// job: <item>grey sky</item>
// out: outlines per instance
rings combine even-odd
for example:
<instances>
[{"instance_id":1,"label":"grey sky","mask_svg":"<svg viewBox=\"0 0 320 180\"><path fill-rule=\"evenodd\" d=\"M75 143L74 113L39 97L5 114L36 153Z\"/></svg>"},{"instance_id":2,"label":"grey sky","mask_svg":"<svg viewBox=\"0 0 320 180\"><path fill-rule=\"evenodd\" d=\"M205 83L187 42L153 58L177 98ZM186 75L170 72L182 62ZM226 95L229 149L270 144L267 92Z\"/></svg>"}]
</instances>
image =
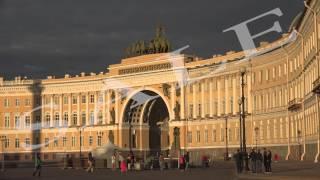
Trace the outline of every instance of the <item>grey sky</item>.
<instances>
[{"instance_id":1,"label":"grey sky","mask_svg":"<svg viewBox=\"0 0 320 180\"><path fill-rule=\"evenodd\" d=\"M167 36L175 48L187 45L191 47L185 52L206 58L216 54L222 54L230 50L241 50L240 45L235 34L231 32L223 33L223 30L249 19L278 7L283 11L283 17L269 16L250 24L251 33L259 32L271 27L274 21L278 20L285 32L292 20L303 8L303 0L176 0L56 0L0 0L0 75L9 78L19 75L35 78L42 78L48 75L61 76L66 73L72 74L78 74L83 71L87 73L105 71L108 64L118 63L123 56L125 47L140 39L148 40L154 37L155 28L159 23L165 26ZM267 40L272 41L280 36L276 33L272 33L255 40L256 43Z\"/></svg>"}]
</instances>

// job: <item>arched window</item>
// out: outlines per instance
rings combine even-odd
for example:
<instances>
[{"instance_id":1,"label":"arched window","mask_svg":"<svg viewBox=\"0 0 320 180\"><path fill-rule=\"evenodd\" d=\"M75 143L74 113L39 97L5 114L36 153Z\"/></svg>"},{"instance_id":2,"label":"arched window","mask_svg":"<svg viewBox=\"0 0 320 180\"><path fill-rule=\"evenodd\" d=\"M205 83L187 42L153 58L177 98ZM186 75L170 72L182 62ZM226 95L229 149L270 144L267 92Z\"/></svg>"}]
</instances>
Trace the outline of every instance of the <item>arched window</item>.
<instances>
[{"instance_id":1,"label":"arched window","mask_svg":"<svg viewBox=\"0 0 320 180\"><path fill-rule=\"evenodd\" d=\"M67 112L65 112L64 115L64 124L63 122L64 126L66 126L68 125L68 121L69 117Z\"/></svg>"}]
</instances>

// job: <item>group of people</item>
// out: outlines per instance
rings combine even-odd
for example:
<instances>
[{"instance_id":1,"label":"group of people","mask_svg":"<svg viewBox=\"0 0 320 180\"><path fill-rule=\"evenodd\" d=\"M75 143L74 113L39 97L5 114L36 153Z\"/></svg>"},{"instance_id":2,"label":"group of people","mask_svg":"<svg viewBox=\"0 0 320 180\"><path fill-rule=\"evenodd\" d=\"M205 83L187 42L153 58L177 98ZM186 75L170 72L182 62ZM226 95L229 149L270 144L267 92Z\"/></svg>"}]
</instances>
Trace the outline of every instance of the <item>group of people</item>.
<instances>
[{"instance_id":1,"label":"group of people","mask_svg":"<svg viewBox=\"0 0 320 180\"><path fill-rule=\"evenodd\" d=\"M270 150L266 150L265 147L262 154L259 148L256 152L256 149L252 149L249 155L244 152L240 152L239 148L235 154L234 153L234 158L236 163L237 171L238 173L242 173L242 172L244 168L244 164L246 160L250 161L250 166L252 174L253 173L262 173L263 171L263 167L261 166L264 166L264 171L265 173L269 173L273 172L271 170L272 154Z\"/></svg>"},{"instance_id":2,"label":"group of people","mask_svg":"<svg viewBox=\"0 0 320 180\"><path fill-rule=\"evenodd\" d=\"M112 155L111 160L112 166L112 170L116 170L117 166L117 162L119 167L122 173L126 173L128 169L129 170L133 170L134 169L135 157L133 153L134 152L130 152L125 160L121 153L116 153L116 152Z\"/></svg>"},{"instance_id":3,"label":"group of people","mask_svg":"<svg viewBox=\"0 0 320 180\"><path fill-rule=\"evenodd\" d=\"M182 154L179 158L179 168L181 171L185 171L189 169L189 165L190 159L189 152L184 153L186 154Z\"/></svg>"}]
</instances>

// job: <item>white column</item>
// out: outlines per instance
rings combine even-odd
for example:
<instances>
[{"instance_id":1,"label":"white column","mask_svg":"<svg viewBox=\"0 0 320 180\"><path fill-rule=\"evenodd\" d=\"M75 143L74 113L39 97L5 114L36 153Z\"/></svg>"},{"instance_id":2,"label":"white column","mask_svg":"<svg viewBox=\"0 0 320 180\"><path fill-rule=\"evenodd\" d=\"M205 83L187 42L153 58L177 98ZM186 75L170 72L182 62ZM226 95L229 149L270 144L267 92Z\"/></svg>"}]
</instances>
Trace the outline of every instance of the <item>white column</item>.
<instances>
[{"instance_id":1,"label":"white column","mask_svg":"<svg viewBox=\"0 0 320 180\"><path fill-rule=\"evenodd\" d=\"M209 99L210 97L209 102L209 111L210 117L213 117L213 102L214 104L213 95L213 81L212 83L213 79L208 80L210 81L209 84Z\"/></svg>"},{"instance_id":2,"label":"white column","mask_svg":"<svg viewBox=\"0 0 320 180\"><path fill-rule=\"evenodd\" d=\"M232 80L233 86L232 84L233 88L232 86L233 94L233 115L235 115L238 110L239 109L237 105L238 105L237 91L236 82L236 77L233 77Z\"/></svg>"},{"instance_id":3,"label":"white column","mask_svg":"<svg viewBox=\"0 0 320 180\"><path fill-rule=\"evenodd\" d=\"M119 110L119 107L120 95L117 88L116 90L115 88L115 122L116 124L120 122L121 124L121 120L119 118L119 112L118 114Z\"/></svg>"},{"instance_id":4,"label":"white column","mask_svg":"<svg viewBox=\"0 0 320 180\"><path fill-rule=\"evenodd\" d=\"M89 126L90 125L89 118L90 117L89 114L89 93L86 93L86 125Z\"/></svg>"},{"instance_id":5,"label":"white column","mask_svg":"<svg viewBox=\"0 0 320 180\"><path fill-rule=\"evenodd\" d=\"M103 96L103 111L102 109L103 117L103 122L101 123L106 124L107 123L106 116L106 93L104 90L102 94Z\"/></svg>"},{"instance_id":6,"label":"white column","mask_svg":"<svg viewBox=\"0 0 320 180\"><path fill-rule=\"evenodd\" d=\"M171 83L170 93L172 94L170 96L171 100L171 104L172 110L170 110L174 113L172 113L173 115L173 119L175 119L175 115L174 110L176 102L175 103L176 99L176 96L175 98L176 94L175 92L176 88L175 90L176 86L175 88L175 83Z\"/></svg>"},{"instance_id":7,"label":"white column","mask_svg":"<svg viewBox=\"0 0 320 180\"><path fill-rule=\"evenodd\" d=\"M217 79L217 85L218 99L217 106L218 106L217 110L218 109L217 115L220 116L221 114L221 84L220 79Z\"/></svg>"},{"instance_id":8,"label":"white column","mask_svg":"<svg viewBox=\"0 0 320 180\"><path fill-rule=\"evenodd\" d=\"M43 94L41 97L41 106L42 104L41 113L41 127L45 127L45 105L46 107L45 101L45 97Z\"/></svg>"},{"instance_id":9,"label":"white column","mask_svg":"<svg viewBox=\"0 0 320 180\"><path fill-rule=\"evenodd\" d=\"M50 95L50 127L53 127L54 125L54 108L53 95Z\"/></svg>"},{"instance_id":10,"label":"white column","mask_svg":"<svg viewBox=\"0 0 320 180\"><path fill-rule=\"evenodd\" d=\"M69 94L68 99L68 117L69 115L68 120L68 126L71 126L72 122L71 124L72 120L72 101L71 103L72 99L72 94Z\"/></svg>"},{"instance_id":11,"label":"white column","mask_svg":"<svg viewBox=\"0 0 320 180\"><path fill-rule=\"evenodd\" d=\"M110 107L111 103L110 92L108 89L106 95L107 96L106 101L107 104L106 105L107 121L107 124L111 123L110 122L111 117L110 116Z\"/></svg>"},{"instance_id":12,"label":"white column","mask_svg":"<svg viewBox=\"0 0 320 180\"><path fill-rule=\"evenodd\" d=\"M98 115L99 111L98 104L99 103L98 100L98 93L96 92L94 92L94 116L95 122L94 123L95 125L98 124Z\"/></svg>"},{"instance_id":13,"label":"white column","mask_svg":"<svg viewBox=\"0 0 320 180\"><path fill-rule=\"evenodd\" d=\"M229 103L230 105L229 90L229 86L228 81L229 83L229 79L227 76L225 79L225 110L226 110L225 114L228 114L230 111L230 107Z\"/></svg>"},{"instance_id":14,"label":"white column","mask_svg":"<svg viewBox=\"0 0 320 180\"><path fill-rule=\"evenodd\" d=\"M205 105L206 107L205 102L205 96L204 91L205 93L205 83L204 81L200 81L201 89L201 118L205 118Z\"/></svg>"},{"instance_id":15,"label":"white column","mask_svg":"<svg viewBox=\"0 0 320 180\"><path fill-rule=\"evenodd\" d=\"M252 97L251 92L251 76L249 73L247 76L247 89L248 93L247 91L248 102L247 107L248 105L248 113L251 113L252 111L252 99L251 95Z\"/></svg>"},{"instance_id":16,"label":"white column","mask_svg":"<svg viewBox=\"0 0 320 180\"><path fill-rule=\"evenodd\" d=\"M181 119L185 119L185 107L186 109L185 104L185 86L183 84L183 82L181 83L182 85L180 88L180 99L181 97L180 102L180 108L181 106L180 110L181 109L180 113Z\"/></svg>"},{"instance_id":17,"label":"white column","mask_svg":"<svg viewBox=\"0 0 320 180\"><path fill-rule=\"evenodd\" d=\"M192 92L193 101L193 118L196 119L197 115L197 111L196 110L197 106L196 101L196 85L194 82L192 85L193 93Z\"/></svg>"},{"instance_id":18,"label":"white column","mask_svg":"<svg viewBox=\"0 0 320 180\"><path fill-rule=\"evenodd\" d=\"M59 97L59 118L60 116L59 126L63 126L63 96L62 93Z\"/></svg>"},{"instance_id":19,"label":"white column","mask_svg":"<svg viewBox=\"0 0 320 180\"><path fill-rule=\"evenodd\" d=\"M81 122L80 124L81 119L80 114L80 102L81 104L80 99L80 94L77 94L77 125L80 126Z\"/></svg>"}]
</instances>

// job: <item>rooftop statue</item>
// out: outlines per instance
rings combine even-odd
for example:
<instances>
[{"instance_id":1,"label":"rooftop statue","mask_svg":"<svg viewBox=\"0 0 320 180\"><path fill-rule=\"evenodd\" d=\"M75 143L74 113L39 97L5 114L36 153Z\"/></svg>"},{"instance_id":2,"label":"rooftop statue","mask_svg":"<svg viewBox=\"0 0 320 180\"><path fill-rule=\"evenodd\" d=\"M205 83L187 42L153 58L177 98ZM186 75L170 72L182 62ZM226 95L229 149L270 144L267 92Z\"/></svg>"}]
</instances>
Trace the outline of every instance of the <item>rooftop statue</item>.
<instances>
[{"instance_id":1,"label":"rooftop statue","mask_svg":"<svg viewBox=\"0 0 320 180\"><path fill-rule=\"evenodd\" d=\"M168 40L165 36L164 28L162 26L158 26L156 30L156 37L148 42L148 41L141 40L134 43L127 48L126 49L125 51L126 57L133 57L148 54L165 53L170 51L171 50L171 46L169 41Z\"/></svg>"}]
</instances>

